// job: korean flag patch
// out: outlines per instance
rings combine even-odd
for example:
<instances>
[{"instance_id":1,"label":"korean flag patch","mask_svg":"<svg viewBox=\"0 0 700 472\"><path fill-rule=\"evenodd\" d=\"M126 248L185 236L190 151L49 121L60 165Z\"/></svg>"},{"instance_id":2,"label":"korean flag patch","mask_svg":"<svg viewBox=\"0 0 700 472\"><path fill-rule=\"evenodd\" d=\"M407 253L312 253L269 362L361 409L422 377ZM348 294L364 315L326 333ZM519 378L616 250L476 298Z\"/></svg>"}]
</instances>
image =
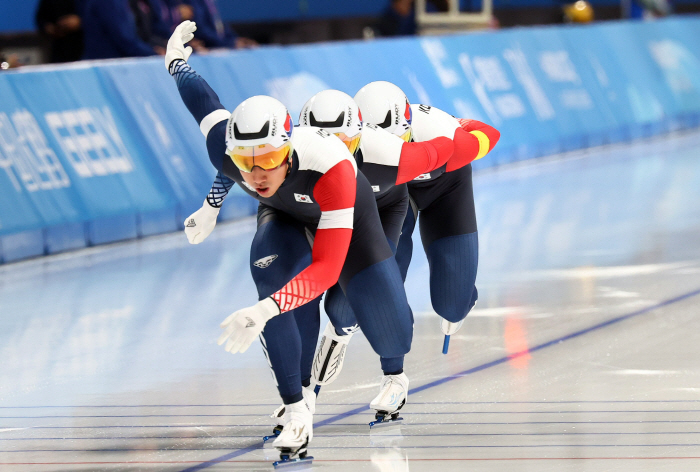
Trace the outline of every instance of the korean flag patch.
<instances>
[{"instance_id":1,"label":"korean flag patch","mask_svg":"<svg viewBox=\"0 0 700 472\"><path fill-rule=\"evenodd\" d=\"M312 199L307 195L294 193L294 197L297 202L306 203L313 203Z\"/></svg>"}]
</instances>

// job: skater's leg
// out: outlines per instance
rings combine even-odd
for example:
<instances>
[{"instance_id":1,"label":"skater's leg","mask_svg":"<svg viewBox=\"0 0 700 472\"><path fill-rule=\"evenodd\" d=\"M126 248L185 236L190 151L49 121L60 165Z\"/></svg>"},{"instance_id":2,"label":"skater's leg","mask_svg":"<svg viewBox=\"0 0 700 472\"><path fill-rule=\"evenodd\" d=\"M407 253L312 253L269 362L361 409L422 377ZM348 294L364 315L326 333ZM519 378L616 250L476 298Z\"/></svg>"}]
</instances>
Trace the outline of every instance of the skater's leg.
<instances>
[{"instance_id":1,"label":"skater's leg","mask_svg":"<svg viewBox=\"0 0 700 472\"><path fill-rule=\"evenodd\" d=\"M418 215L418 210L414 202L412 200L406 214L401 231L396 253L396 259L400 269L402 280L405 281L410 263L412 258L413 246L413 241L412 237Z\"/></svg>"},{"instance_id":2,"label":"skater's leg","mask_svg":"<svg viewBox=\"0 0 700 472\"><path fill-rule=\"evenodd\" d=\"M251 247L251 271L258 290L259 299L263 299L281 288L293 277L311 263L311 250L303 227L297 223L289 220L274 210L261 206L258 221L258 228ZM286 405L302 400L302 375L301 370L302 352L306 352L306 363L313 352L318 334L318 311L319 301L315 300L302 308L300 314L294 310L273 318L265 327L261 339L280 394ZM302 348L302 343L313 347Z\"/></svg>"},{"instance_id":3,"label":"skater's leg","mask_svg":"<svg viewBox=\"0 0 700 472\"><path fill-rule=\"evenodd\" d=\"M326 385L334 381L342 369L346 348L353 334L358 329L357 318L340 285L336 284L326 294L324 305L330 321L319 344L314 361L313 375L319 385ZM385 195L377 201L378 211L382 231L392 253L395 254L408 204L408 193L405 185ZM387 252L373 258L361 255L361 261L368 261L356 267L354 271L358 272L371 265L373 261L379 261L388 256ZM402 365L402 356L398 359L391 361L389 367L398 369L395 365ZM373 237L379 237L375 227L372 231ZM354 250L347 257L353 257L359 252ZM388 362L383 360L383 365ZM346 270L346 275L350 270Z\"/></svg>"},{"instance_id":4,"label":"skater's leg","mask_svg":"<svg viewBox=\"0 0 700 472\"><path fill-rule=\"evenodd\" d=\"M460 175L450 176L456 183L421 212L420 223L421 237L430 267L431 300L434 309L445 320L453 324L459 323L465 318L476 302L478 295L475 285L478 263L478 238L471 180L471 165L454 172Z\"/></svg>"},{"instance_id":5,"label":"skater's leg","mask_svg":"<svg viewBox=\"0 0 700 472\"><path fill-rule=\"evenodd\" d=\"M346 295L361 328L373 349L380 355L382 368L385 375L402 373L403 369L403 357L410 350L413 328L411 311L409 307L397 263L392 256L366 268L353 276L346 286Z\"/></svg>"},{"instance_id":6,"label":"skater's leg","mask_svg":"<svg viewBox=\"0 0 700 472\"><path fill-rule=\"evenodd\" d=\"M293 311L301 339L301 360L300 364L302 385L305 387L309 387L311 383L311 374L312 366L320 329L320 297L294 310Z\"/></svg>"},{"instance_id":7,"label":"skater's leg","mask_svg":"<svg viewBox=\"0 0 700 472\"><path fill-rule=\"evenodd\" d=\"M409 199L407 187L403 185L399 188L397 188L389 194L377 200L377 206L383 231L393 253L396 255L406 215L409 210Z\"/></svg>"}]
</instances>

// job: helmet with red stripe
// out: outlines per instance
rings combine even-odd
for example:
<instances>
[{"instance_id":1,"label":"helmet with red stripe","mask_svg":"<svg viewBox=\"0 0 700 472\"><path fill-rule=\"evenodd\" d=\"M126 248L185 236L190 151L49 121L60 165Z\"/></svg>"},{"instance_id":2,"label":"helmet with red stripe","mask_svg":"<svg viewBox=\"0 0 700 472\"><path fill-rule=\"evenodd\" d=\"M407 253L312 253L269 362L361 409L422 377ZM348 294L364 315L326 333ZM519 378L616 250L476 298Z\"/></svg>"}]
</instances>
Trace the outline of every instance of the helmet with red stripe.
<instances>
[{"instance_id":1,"label":"helmet with red stripe","mask_svg":"<svg viewBox=\"0 0 700 472\"><path fill-rule=\"evenodd\" d=\"M302 109L299 119L300 126L316 126L338 136L346 145L350 151L354 155L359 147L363 127L362 116L358 107L353 98L343 92L336 90L326 90L318 93L308 100Z\"/></svg>"},{"instance_id":2,"label":"helmet with red stripe","mask_svg":"<svg viewBox=\"0 0 700 472\"><path fill-rule=\"evenodd\" d=\"M376 125L400 137L407 142L412 139L412 113L409 102L405 94L398 86L386 81L376 81L368 84L358 91L354 98L362 113L365 123Z\"/></svg>"},{"instance_id":3,"label":"helmet with red stripe","mask_svg":"<svg viewBox=\"0 0 700 472\"><path fill-rule=\"evenodd\" d=\"M234 111L228 121L226 135L227 153L239 169L244 172L251 172L253 167L259 167L265 170L272 170L287 162L293 151L292 145L290 140L293 129L292 119L286 107L275 98L267 96L254 96L242 102Z\"/></svg>"}]
</instances>

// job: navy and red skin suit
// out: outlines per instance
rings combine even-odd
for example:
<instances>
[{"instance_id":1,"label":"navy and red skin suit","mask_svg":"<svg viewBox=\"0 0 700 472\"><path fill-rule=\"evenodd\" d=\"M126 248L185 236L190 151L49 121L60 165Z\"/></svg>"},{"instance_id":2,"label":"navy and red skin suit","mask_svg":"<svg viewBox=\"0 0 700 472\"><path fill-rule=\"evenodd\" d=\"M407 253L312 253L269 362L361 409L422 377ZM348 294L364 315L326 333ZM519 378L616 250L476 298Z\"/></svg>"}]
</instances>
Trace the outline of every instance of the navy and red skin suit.
<instances>
[{"instance_id":1,"label":"navy and red skin suit","mask_svg":"<svg viewBox=\"0 0 700 472\"><path fill-rule=\"evenodd\" d=\"M301 358L312 360L319 329L319 303L321 295L337 281L344 292L371 346L379 354L384 374L402 372L404 355L410 350L412 338L412 319L398 266L383 232L372 189L365 176L358 172L353 157L341 141L323 130L311 127L294 128L291 138L294 149L286 180L275 194L267 199L246 186L240 171L226 154L226 120L229 115L205 80L193 71L185 61L177 60L169 66L183 101L199 124L205 137L210 160L220 174L239 184L244 191L259 201L258 226L251 248L251 269L260 300L272 296L283 312L268 322L260 337L284 403L289 404L302 400ZM255 261L273 255L278 256L265 268L254 266ZM302 353L302 337L315 332L313 345L306 342ZM309 244L308 234L313 236L313 249Z\"/></svg>"}]
</instances>

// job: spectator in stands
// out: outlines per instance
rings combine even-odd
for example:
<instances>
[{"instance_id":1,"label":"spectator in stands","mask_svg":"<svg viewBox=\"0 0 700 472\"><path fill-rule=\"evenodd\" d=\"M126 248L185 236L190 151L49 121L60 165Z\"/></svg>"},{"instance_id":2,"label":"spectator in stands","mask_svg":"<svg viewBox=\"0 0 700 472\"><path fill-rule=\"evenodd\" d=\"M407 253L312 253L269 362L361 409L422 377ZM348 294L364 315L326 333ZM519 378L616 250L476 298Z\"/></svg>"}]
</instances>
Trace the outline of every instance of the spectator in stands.
<instances>
[{"instance_id":1,"label":"spectator in stands","mask_svg":"<svg viewBox=\"0 0 700 472\"><path fill-rule=\"evenodd\" d=\"M389 5L373 28L375 36L403 36L416 34L417 30L414 5L414 0L391 0ZM427 12L446 12L449 8L448 0L426 0L425 8Z\"/></svg>"},{"instance_id":2,"label":"spectator in stands","mask_svg":"<svg viewBox=\"0 0 700 472\"><path fill-rule=\"evenodd\" d=\"M636 19L643 19L648 20L668 16L672 11L672 7L669 0L633 0L629 3L630 9L628 17Z\"/></svg>"},{"instance_id":3,"label":"spectator in stands","mask_svg":"<svg viewBox=\"0 0 700 472\"><path fill-rule=\"evenodd\" d=\"M171 26L171 20L167 5L159 0L128 0L135 20L138 37L149 44L160 54L164 54L168 39L174 29L174 25Z\"/></svg>"},{"instance_id":4,"label":"spectator in stands","mask_svg":"<svg viewBox=\"0 0 700 472\"><path fill-rule=\"evenodd\" d=\"M251 39L239 37L231 28L224 24L216 6L214 0L184 0L186 4L190 5L193 9L194 17L193 21L197 24L197 30L195 33L195 37L202 40L207 48L245 48L257 46L257 42Z\"/></svg>"},{"instance_id":5,"label":"spectator in stands","mask_svg":"<svg viewBox=\"0 0 700 472\"><path fill-rule=\"evenodd\" d=\"M166 3L170 11L170 15L174 26L175 27L184 21L189 20L194 21L194 10L191 5L186 4L184 0L161 0Z\"/></svg>"},{"instance_id":6,"label":"spectator in stands","mask_svg":"<svg viewBox=\"0 0 700 472\"><path fill-rule=\"evenodd\" d=\"M168 33L167 38L177 26L184 21L194 19L194 10L191 5L184 3L184 0L149 0L154 14L154 21L159 32L163 30L163 26L167 29ZM195 52L206 52L205 42L200 39L195 38L187 44L193 48ZM158 36L162 36L161 32Z\"/></svg>"},{"instance_id":7,"label":"spectator in stands","mask_svg":"<svg viewBox=\"0 0 700 472\"><path fill-rule=\"evenodd\" d=\"M146 17L150 19L150 4L145 0L85 0L83 23L85 46L83 58L88 59L96 59L143 56L148 56L165 53L165 48L157 44L152 44L151 37L154 28L152 23Z\"/></svg>"},{"instance_id":8,"label":"spectator in stands","mask_svg":"<svg viewBox=\"0 0 700 472\"><path fill-rule=\"evenodd\" d=\"M375 28L375 33L380 36L397 36L414 35L416 32L416 27L414 7L414 0L391 0L390 4L384 12L378 22Z\"/></svg>"},{"instance_id":9,"label":"spectator in stands","mask_svg":"<svg viewBox=\"0 0 700 472\"><path fill-rule=\"evenodd\" d=\"M49 62L53 63L70 62L80 60L83 53L83 35L81 18L80 14L81 0L41 0L36 11L35 18L36 24L41 34L49 40L50 44Z\"/></svg>"}]
</instances>

